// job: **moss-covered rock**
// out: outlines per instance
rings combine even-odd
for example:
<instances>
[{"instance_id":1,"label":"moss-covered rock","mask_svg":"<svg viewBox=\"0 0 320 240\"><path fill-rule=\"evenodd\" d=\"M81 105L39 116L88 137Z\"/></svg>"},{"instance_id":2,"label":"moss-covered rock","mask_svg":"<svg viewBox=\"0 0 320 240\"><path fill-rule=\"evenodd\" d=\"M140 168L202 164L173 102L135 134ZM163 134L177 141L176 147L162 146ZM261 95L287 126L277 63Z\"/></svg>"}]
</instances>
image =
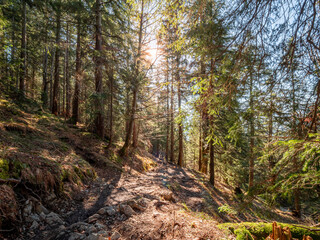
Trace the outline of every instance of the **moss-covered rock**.
<instances>
[{"instance_id":1,"label":"moss-covered rock","mask_svg":"<svg viewBox=\"0 0 320 240\"><path fill-rule=\"evenodd\" d=\"M260 223L246 222L241 223L227 223L218 225L219 228L230 231L237 236L237 240L253 239L262 240L269 236L272 232L272 223ZM293 225L289 224L279 223L278 225L282 227L282 228L287 227L290 229L293 238L302 239L304 235L309 236L313 238L313 240L320 240L320 231L310 231L307 229L313 229L310 227L306 227L299 225Z\"/></svg>"}]
</instances>

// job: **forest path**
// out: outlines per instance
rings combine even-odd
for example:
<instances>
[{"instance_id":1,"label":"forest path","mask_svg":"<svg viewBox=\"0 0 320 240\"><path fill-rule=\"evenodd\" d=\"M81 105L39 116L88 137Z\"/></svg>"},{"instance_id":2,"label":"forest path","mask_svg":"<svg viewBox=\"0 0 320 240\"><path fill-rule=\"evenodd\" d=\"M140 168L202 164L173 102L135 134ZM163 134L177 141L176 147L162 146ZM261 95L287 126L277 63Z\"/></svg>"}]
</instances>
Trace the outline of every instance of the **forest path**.
<instances>
[{"instance_id":1,"label":"forest path","mask_svg":"<svg viewBox=\"0 0 320 240\"><path fill-rule=\"evenodd\" d=\"M212 207L217 204L211 199L209 194L189 170L167 163L161 159L153 157L157 167L146 173L140 173L126 166L123 172L115 173L111 176L112 172L107 172L101 168L96 169L100 178L82 192L81 203L72 212L65 215L64 219L69 225L68 229L80 222L86 222L97 225L102 228L100 234L106 234L111 235L116 232L119 233L120 239L221 239L222 232L216 226L219 222L213 219L211 212L206 208L210 205ZM114 208L116 213L111 215L103 213L102 209L108 208ZM122 206L127 206L131 206L132 213L124 211ZM69 239L63 234L62 237L52 239Z\"/></svg>"}]
</instances>

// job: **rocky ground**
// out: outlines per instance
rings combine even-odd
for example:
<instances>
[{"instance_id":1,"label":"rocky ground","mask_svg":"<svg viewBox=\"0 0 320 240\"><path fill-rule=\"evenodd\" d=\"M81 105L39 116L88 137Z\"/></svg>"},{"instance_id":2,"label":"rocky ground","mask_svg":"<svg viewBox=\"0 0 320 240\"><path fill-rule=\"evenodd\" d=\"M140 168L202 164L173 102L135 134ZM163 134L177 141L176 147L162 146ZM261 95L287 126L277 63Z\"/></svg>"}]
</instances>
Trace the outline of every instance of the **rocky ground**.
<instances>
[{"instance_id":1,"label":"rocky ground","mask_svg":"<svg viewBox=\"0 0 320 240\"><path fill-rule=\"evenodd\" d=\"M128 167L122 172L113 173L113 177L102 169L97 169L100 176L96 181L79 192L77 201L61 201L52 196L52 205L56 205L56 212L49 211L35 199L28 199L23 210L23 215L26 221L23 233L18 239L61 239L76 240L85 239L89 240L102 239L180 239L222 239L227 237L216 226L219 222L209 217L203 212L205 208L203 199L207 193L188 170L168 164L159 159L155 159L157 166L152 171L142 174Z\"/></svg>"}]
</instances>

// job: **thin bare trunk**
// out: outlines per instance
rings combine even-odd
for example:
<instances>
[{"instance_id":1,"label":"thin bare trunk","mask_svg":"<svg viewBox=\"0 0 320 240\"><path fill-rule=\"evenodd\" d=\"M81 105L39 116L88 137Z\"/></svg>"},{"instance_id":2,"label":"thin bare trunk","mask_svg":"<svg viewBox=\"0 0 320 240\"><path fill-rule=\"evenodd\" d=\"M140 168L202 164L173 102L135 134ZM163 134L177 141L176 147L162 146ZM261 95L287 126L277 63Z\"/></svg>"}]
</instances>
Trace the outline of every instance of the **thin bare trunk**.
<instances>
[{"instance_id":1,"label":"thin bare trunk","mask_svg":"<svg viewBox=\"0 0 320 240\"><path fill-rule=\"evenodd\" d=\"M102 63L103 65L102 56L102 33L101 18L102 20L101 13L101 0L96 0L96 44L95 48L97 56L95 58L95 79L96 103L96 110L95 127L95 131L103 140L105 131L104 130L104 124L103 105L102 92L103 94L102 75Z\"/></svg>"},{"instance_id":2,"label":"thin bare trunk","mask_svg":"<svg viewBox=\"0 0 320 240\"><path fill-rule=\"evenodd\" d=\"M59 1L58 4L58 8L56 13L57 17L56 22L57 26L56 27L56 41L55 39L56 47L55 57L54 70L54 74L53 93L52 112L53 114L58 115L58 110L59 98L59 93L60 75L60 71L59 73L60 68L59 64L60 52L60 41L61 21L61 1Z\"/></svg>"},{"instance_id":3,"label":"thin bare trunk","mask_svg":"<svg viewBox=\"0 0 320 240\"><path fill-rule=\"evenodd\" d=\"M81 24L80 19L78 19L77 28L77 35L76 54L76 64L75 83L73 99L72 108L72 114L71 121L74 125L75 124L78 122L79 122L79 104L80 92L81 72Z\"/></svg>"},{"instance_id":4,"label":"thin bare trunk","mask_svg":"<svg viewBox=\"0 0 320 240\"><path fill-rule=\"evenodd\" d=\"M173 86L174 84L173 77L171 77L171 104L170 102L171 107L170 112L171 116L170 121L171 121L170 132L170 162L174 163L175 162L174 153L174 90Z\"/></svg>"},{"instance_id":5,"label":"thin bare trunk","mask_svg":"<svg viewBox=\"0 0 320 240\"><path fill-rule=\"evenodd\" d=\"M131 138L133 134L134 125L136 112L137 103L138 85L138 79L140 72L140 68L142 44L143 27L144 19L144 0L142 0L140 17L139 30L139 39L137 56L135 70L135 76L136 80L133 84L133 94L132 105L128 127L128 130L126 134L125 142L121 150L120 151L120 155L125 156L129 155L128 154L128 149L130 145L131 141ZM137 146L137 137L136 139L134 138L133 146Z\"/></svg>"},{"instance_id":6,"label":"thin bare trunk","mask_svg":"<svg viewBox=\"0 0 320 240\"><path fill-rule=\"evenodd\" d=\"M65 78L66 88L66 116L68 119L71 115L71 91L70 78L69 61L69 25L67 22L67 29L66 48L66 74Z\"/></svg>"},{"instance_id":7,"label":"thin bare trunk","mask_svg":"<svg viewBox=\"0 0 320 240\"><path fill-rule=\"evenodd\" d=\"M178 53L176 61L176 80L178 84L178 101L179 115L181 115L181 85L180 72L179 67L180 69L180 53ZM179 140L178 159L178 165L182 167L184 165L183 156L183 126L181 121L179 124L178 130L179 134Z\"/></svg>"},{"instance_id":8,"label":"thin bare trunk","mask_svg":"<svg viewBox=\"0 0 320 240\"><path fill-rule=\"evenodd\" d=\"M249 170L249 189L253 187L254 181L254 157L255 159L254 152L254 136L255 132L254 125L254 115L253 110L254 112L253 91L253 77L251 73L250 80L250 98L249 102L250 110L250 117L249 121L250 127L250 151Z\"/></svg>"},{"instance_id":9,"label":"thin bare trunk","mask_svg":"<svg viewBox=\"0 0 320 240\"><path fill-rule=\"evenodd\" d=\"M113 66L111 66L108 73L110 85L110 106L109 123L109 143L107 148L110 148L112 144L113 140L113 106L114 88L114 73Z\"/></svg>"},{"instance_id":10,"label":"thin bare trunk","mask_svg":"<svg viewBox=\"0 0 320 240\"><path fill-rule=\"evenodd\" d=\"M22 97L23 96L25 95L25 91L26 73L26 0L22 0L22 27L21 46L21 53L20 60L21 58L20 70L20 74L19 89L21 93Z\"/></svg>"}]
</instances>

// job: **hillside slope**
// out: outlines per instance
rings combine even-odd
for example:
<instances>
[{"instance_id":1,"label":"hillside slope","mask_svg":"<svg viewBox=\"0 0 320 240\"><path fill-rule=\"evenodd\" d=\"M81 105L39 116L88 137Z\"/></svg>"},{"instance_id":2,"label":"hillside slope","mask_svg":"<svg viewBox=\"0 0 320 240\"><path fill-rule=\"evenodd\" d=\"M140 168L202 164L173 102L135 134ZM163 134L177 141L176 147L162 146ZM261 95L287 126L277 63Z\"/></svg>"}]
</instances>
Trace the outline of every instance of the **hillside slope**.
<instances>
[{"instance_id":1,"label":"hillside slope","mask_svg":"<svg viewBox=\"0 0 320 240\"><path fill-rule=\"evenodd\" d=\"M0 102L0 180L1 238L8 239L105 239L109 236L113 239L191 239L234 239L233 235L218 227L219 223L231 222L276 220L283 222L297 222L290 213L270 208L259 200L247 203L236 197L228 186L219 183L213 189L205 176L195 171L177 167L153 156L143 150L138 150L125 160L117 156L117 147L112 151L106 151L106 144L82 126L68 125L64 120L42 111L35 103L30 103L17 105L9 99L2 98Z\"/></svg>"}]
</instances>

